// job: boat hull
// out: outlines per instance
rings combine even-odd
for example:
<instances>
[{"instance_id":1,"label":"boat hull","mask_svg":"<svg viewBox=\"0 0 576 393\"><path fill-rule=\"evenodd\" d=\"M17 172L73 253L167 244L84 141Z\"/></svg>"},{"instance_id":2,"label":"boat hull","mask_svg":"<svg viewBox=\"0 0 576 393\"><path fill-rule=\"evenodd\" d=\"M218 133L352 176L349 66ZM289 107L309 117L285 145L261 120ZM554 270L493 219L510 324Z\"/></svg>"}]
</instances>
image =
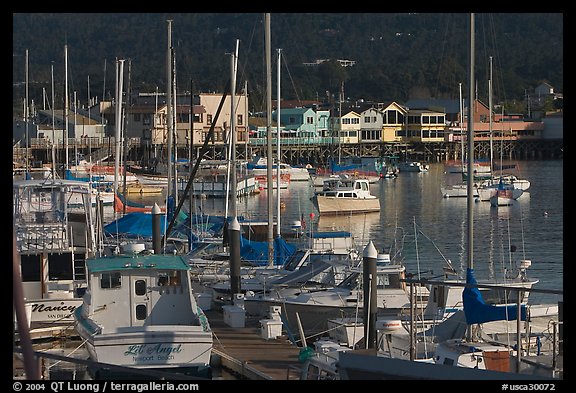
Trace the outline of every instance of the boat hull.
<instances>
[{"instance_id":1,"label":"boat hull","mask_svg":"<svg viewBox=\"0 0 576 393\"><path fill-rule=\"evenodd\" d=\"M378 198L361 199L351 198L345 198L317 195L315 198L315 203L317 206L318 210L321 215L354 214L361 213L380 212L380 202Z\"/></svg>"},{"instance_id":2,"label":"boat hull","mask_svg":"<svg viewBox=\"0 0 576 393\"><path fill-rule=\"evenodd\" d=\"M491 198L497 194L498 188L496 187L479 187L478 190L478 196L481 201L490 201ZM523 195L524 191L521 189L513 188L510 195L508 195L508 198L513 198L511 199L516 200Z\"/></svg>"},{"instance_id":3,"label":"boat hull","mask_svg":"<svg viewBox=\"0 0 576 393\"><path fill-rule=\"evenodd\" d=\"M74 321L73 313L75 309L82 305L82 298L72 298L72 292L64 292L60 295L54 295L54 298L49 298L33 300L26 300L25 305L31 309L30 320L31 323L46 324L69 323Z\"/></svg>"},{"instance_id":4,"label":"boat hull","mask_svg":"<svg viewBox=\"0 0 576 393\"><path fill-rule=\"evenodd\" d=\"M271 298L254 300L252 301L248 298L245 299L245 308L248 314L255 315L266 315L271 306L277 306L281 307L281 312L285 319L292 333L296 334L298 331L298 318L306 336L328 331L329 327L328 321L344 317L357 318L363 315L363 308L362 304L356 305L357 302L352 302L342 298L336 299L337 295L334 295L334 303L314 304L312 302L302 303L291 301L284 299L275 299ZM409 307L408 298L405 292L400 290L393 294L389 294L384 297L378 299L378 304L386 304L386 307L378 307L378 317L396 317ZM341 304L344 302L350 303L347 305Z\"/></svg>"},{"instance_id":5,"label":"boat hull","mask_svg":"<svg viewBox=\"0 0 576 393\"><path fill-rule=\"evenodd\" d=\"M80 317L76 330L85 341L91 360L97 362L127 367L159 369L189 367L209 367L213 343L212 333L198 326L167 325L117 329L109 333L98 333L102 330L89 321ZM77 312L77 316L81 313Z\"/></svg>"}]
</instances>

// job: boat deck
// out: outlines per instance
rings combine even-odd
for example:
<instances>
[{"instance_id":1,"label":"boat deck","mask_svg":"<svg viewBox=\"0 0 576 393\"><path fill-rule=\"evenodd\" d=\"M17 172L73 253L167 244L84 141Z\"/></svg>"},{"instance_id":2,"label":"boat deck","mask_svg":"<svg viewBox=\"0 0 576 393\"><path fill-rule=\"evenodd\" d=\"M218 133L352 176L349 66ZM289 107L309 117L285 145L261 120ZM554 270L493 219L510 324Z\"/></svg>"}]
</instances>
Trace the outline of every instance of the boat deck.
<instances>
[{"instance_id":1,"label":"boat deck","mask_svg":"<svg viewBox=\"0 0 576 393\"><path fill-rule=\"evenodd\" d=\"M224 321L223 311L217 310L210 310L205 312L214 334L213 361L239 375L243 379L274 380L299 379L299 369L301 365L297 359L301 349L291 343L285 335L281 336L276 339L266 339L261 336L260 320L264 317L245 316L245 328L230 327Z\"/></svg>"}]
</instances>

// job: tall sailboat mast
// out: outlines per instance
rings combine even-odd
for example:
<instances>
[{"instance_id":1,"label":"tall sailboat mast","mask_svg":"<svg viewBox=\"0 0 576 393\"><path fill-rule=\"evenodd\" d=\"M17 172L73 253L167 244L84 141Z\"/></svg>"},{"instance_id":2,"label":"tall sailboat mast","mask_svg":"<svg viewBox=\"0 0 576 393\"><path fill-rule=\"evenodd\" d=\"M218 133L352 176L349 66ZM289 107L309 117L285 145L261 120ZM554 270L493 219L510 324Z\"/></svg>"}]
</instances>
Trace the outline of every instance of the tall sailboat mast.
<instances>
[{"instance_id":1,"label":"tall sailboat mast","mask_svg":"<svg viewBox=\"0 0 576 393\"><path fill-rule=\"evenodd\" d=\"M475 59L474 53L475 49L474 30L475 32L474 19L474 13L470 13L470 30L469 87L469 103L468 110L467 137L468 141L467 180L467 190L468 194L467 203L467 267L473 270L473 206L474 202L473 193L473 188L474 178L473 173L474 151L474 133L473 126L475 81L474 77Z\"/></svg>"},{"instance_id":2,"label":"tall sailboat mast","mask_svg":"<svg viewBox=\"0 0 576 393\"><path fill-rule=\"evenodd\" d=\"M460 108L459 117L460 115L459 122L460 134L461 156L461 172L466 173L465 163L465 159L464 136L462 125L463 125L463 118L464 114L463 110L462 87L462 83L459 83L459 102Z\"/></svg>"},{"instance_id":3,"label":"tall sailboat mast","mask_svg":"<svg viewBox=\"0 0 576 393\"><path fill-rule=\"evenodd\" d=\"M280 189L281 171L280 167L281 157L281 151L280 136L281 132L280 127L280 120L281 100L280 91L281 82L280 78L281 68L281 49L277 49L278 56L277 63L277 106L276 110L277 114L277 161L276 174L277 172L276 181L276 187L277 217L276 236L280 238Z\"/></svg>"},{"instance_id":4,"label":"tall sailboat mast","mask_svg":"<svg viewBox=\"0 0 576 393\"><path fill-rule=\"evenodd\" d=\"M268 224L267 238L268 250L268 265L273 267L274 261L273 236L273 192L272 169L273 165L272 156L272 142L271 123L272 119L271 112L272 103L271 58L270 13L265 13L265 57L266 63L267 107L267 180Z\"/></svg>"},{"instance_id":5,"label":"tall sailboat mast","mask_svg":"<svg viewBox=\"0 0 576 393\"><path fill-rule=\"evenodd\" d=\"M230 176L231 191L229 196L230 200L230 217L237 217L237 188L236 155L236 113L235 109L236 105L236 79L237 67L239 44L239 40L236 40L236 45L234 53L231 56L231 108L230 131L231 152L230 153L230 165L231 169Z\"/></svg>"},{"instance_id":6,"label":"tall sailboat mast","mask_svg":"<svg viewBox=\"0 0 576 393\"><path fill-rule=\"evenodd\" d=\"M65 157L64 174L68 169L69 158L68 145L68 126L69 108L68 85L68 48L66 44L65 46L65 93L64 91L65 99L64 118L65 124L64 135L64 139Z\"/></svg>"},{"instance_id":7,"label":"tall sailboat mast","mask_svg":"<svg viewBox=\"0 0 576 393\"><path fill-rule=\"evenodd\" d=\"M30 179L30 159L29 155L30 149L29 124L29 97L28 93L29 89L29 64L28 49L26 49L25 54L25 80L26 78L25 87L25 94L24 117L25 124L26 142L26 179Z\"/></svg>"},{"instance_id":8,"label":"tall sailboat mast","mask_svg":"<svg viewBox=\"0 0 576 393\"><path fill-rule=\"evenodd\" d=\"M121 154L121 139L122 117L123 75L124 63L124 59L117 59L117 66L116 76L117 80L116 91L116 119L115 123L116 127L115 134L115 161L114 184L114 192L117 193L119 188L119 165Z\"/></svg>"},{"instance_id":9,"label":"tall sailboat mast","mask_svg":"<svg viewBox=\"0 0 576 393\"><path fill-rule=\"evenodd\" d=\"M492 97L493 93L492 92L492 56L490 56L489 59L490 68L489 72L490 72L488 84L489 96L489 131L490 153L490 175L492 176L494 171L493 158L493 106Z\"/></svg>"},{"instance_id":10,"label":"tall sailboat mast","mask_svg":"<svg viewBox=\"0 0 576 393\"><path fill-rule=\"evenodd\" d=\"M167 56L167 70L166 93L167 119L166 118L167 130L167 164L168 168L167 175L167 196L171 196L173 194L172 183L172 132L173 132L172 127L173 124L172 119L172 45L171 32L172 20L167 20L168 24Z\"/></svg>"},{"instance_id":11,"label":"tall sailboat mast","mask_svg":"<svg viewBox=\"0 0 576 393\"><path fill-rule=\"evenodd\" d=\"M176 78L176 58L174 49L172 49L172 100L173 106L172 115L171 122L172 120L173 138L173 152L174 156L172 168L173 172L173 196L175 205L179 204L178 203L178 173L177 169L178 155L178 151L177 146L178 146L177 119L177 101Z\"/></svg>"},{"instance_id":12,"label":"tall sailboat mast","mask_svg":"<svg viewBox=\"0 0 576 393\"><path fill-rule=\"evenodd\" d=\"M55 106L54 108L55 103L54 80L54 66L55 65L51 64L51 99L52 103L51 107L52 129L52 179L56 179L56 153L55 146L57 141L55 134Z\"/></svg>"}]
</instances>

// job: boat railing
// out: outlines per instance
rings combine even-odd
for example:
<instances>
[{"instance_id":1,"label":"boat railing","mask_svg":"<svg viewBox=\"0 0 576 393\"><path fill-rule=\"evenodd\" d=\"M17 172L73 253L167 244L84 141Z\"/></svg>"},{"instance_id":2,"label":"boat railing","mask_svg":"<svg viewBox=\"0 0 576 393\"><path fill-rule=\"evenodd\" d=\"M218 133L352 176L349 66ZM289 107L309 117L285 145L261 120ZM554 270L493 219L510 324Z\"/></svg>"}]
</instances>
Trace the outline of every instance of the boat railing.
<instances>
[{"instance_id":1,"label":"boat railing","mask_svg":"<svg viewBox=\"0 0 576 393\"><path fill-rule=\"evenodd\" d=\"M19 252L38 252L46 250L55 251L64 251L70 248L70 244L68 232L65 223L33 223L25 224L15 225L15 232L17 245Z\"/></svg>"}]
</instances>

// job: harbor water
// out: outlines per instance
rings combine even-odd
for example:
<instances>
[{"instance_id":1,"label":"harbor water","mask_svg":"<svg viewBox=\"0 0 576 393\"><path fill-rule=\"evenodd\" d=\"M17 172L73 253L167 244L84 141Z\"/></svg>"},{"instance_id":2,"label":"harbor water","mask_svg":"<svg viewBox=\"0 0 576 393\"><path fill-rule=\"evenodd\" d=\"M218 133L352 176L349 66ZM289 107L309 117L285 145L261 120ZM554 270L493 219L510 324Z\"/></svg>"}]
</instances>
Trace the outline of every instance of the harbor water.
<instances>
[{"instance_id":1,"label":"harbor water","mask_svg":"<svg viewBox=\"0 0 576 393\"><path fill-rule=\"evenodd\" d=\"M293 182L285 189L280 190L280 225L282 234L292 234L295 221L300 221L305 231L343 230L352 232L359 252L371 241L379 251L392 250L402 258L408 273L430 277L440 276L449 263L463 279L467 263L467 198L443 198L440 186L461 181L461 174L445 174L443 163L432 163L426 173L400 173L396 179L381 179L370 185L372 193L380 198L381 212L348 216L320 216L311 201L315 190L311 182ZM563 290L563 161L520 161L516 172L519 177L530 181L530 187L512 206L492 207L489 202L473 202L473 260L477 279L504 277L505 271L517 260L531 260L528 276L540 280L533 288ZM237 214L250 220L268 221L268 192L264 188L259 194L240 197L237 201ZM193 204L197 214L224 216L227 204L223 198L195 198ZM82 367L51 363L51 379L85 379L87 375ZM537 304L556 304L563 296L533 292L528 303ZM149 196L130 195L129 199L146 205L165 204L165 194ZM213 379L237 379L234 375L216 367ZM112 221L114 212L105 210L105 221ZM75 348L75 356L81 356L82 348ZM80 343L74 343L63 352L68 352ZM274 216L276 221L276 195L274 195Z\"/></svg>"},{"instance_id":2,"label":"harbor water","mask_svg":"<svg viewBox=\"0 0 576 393\"><path fill-rule=\"evenodd\" d=\"M356 244L360 250L371 240L379 251L392 249L400 252L408 272L415 274L441 275L447 259L463 279L467 262L467 198L443 198L440 186L461 181L461 174L446 174L444 163L431 163L427 173L400 173L396 179L382 179L371 185L371 193L380 197L381 212L343 216L320 216L312 203L314 188L309 182L293 182L285 189L280 189L280 221L281 233L291 233L294 221L304 221L305 231L330 230L347 230L354 234ZM518 177L530 181L530 188L511 206L492 207L487 201L473 203L473 263L478 278L502 278L505 270L515 261L530 260L532 264L527 275L540 281L533 288L563 290L563 160L550 161L515 161L517 167L514 171ZM268 194L265 188L259 194L238 198L237 214L251 220L268 221ZM195 211L210 215L226 215L226 204L223 198L195 198ZM530 296L530 303L556 303L559 296L535 293ZM165 203L165 195L157 196L132 196L133 200L144 204ZM274 216L276 221L276 195L274 190ZM514 245L516 252L510 252Z\"/></svg>"}]
</instances>

